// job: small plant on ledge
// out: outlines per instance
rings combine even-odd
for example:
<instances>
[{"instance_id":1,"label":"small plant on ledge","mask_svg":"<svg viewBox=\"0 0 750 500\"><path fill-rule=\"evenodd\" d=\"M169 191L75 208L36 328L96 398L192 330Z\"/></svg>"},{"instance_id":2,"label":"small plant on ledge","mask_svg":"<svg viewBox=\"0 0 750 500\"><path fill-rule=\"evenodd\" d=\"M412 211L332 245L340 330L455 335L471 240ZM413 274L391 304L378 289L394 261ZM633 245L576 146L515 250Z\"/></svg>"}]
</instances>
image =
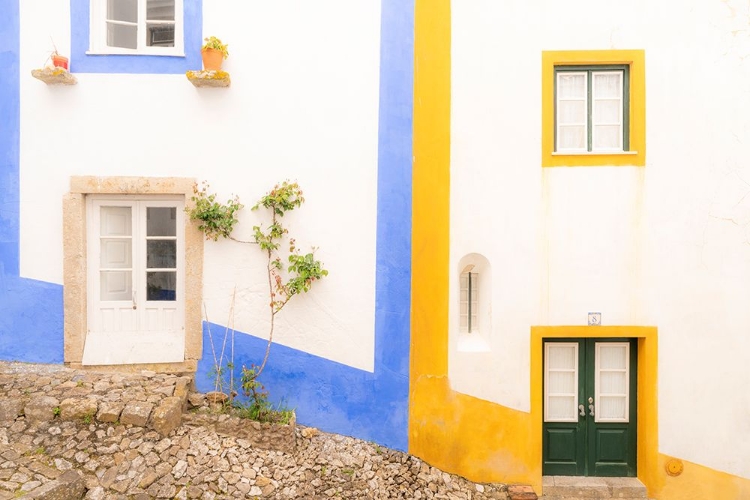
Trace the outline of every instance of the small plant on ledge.
<instances>
[{"instance_id":1,"label":"small plant on ledge","mask_svg":"<svg viewBox=\"0 0 750 500\"><path fill-rule=\"evenodd\" d=\"M245 403L234 402L234 397L237 393L233 378L234 366L233 349L225 365L224 360L227 337L233 320L235 293L233 296L221 353L218 358L211 336L212 349L214 353L214 364L210 375L215 379L215 391L221 393L227 386L229 394L224 408L236 408L245 417L263 421L283 422L290 420L292 412L285 408L274 409L268 400L268 394L258 380L267 364L273 339L276 316L294 296L310 291L315 282L327 276L328 272L314 255L315 248L305 255L300 252L293 237L288 239L288 253L285 264L278 252L289 231L281 224L281 218L288 212L300 207L305 201L300 186L295 182L285 181L277 184L253 206L252 210L267 209L272 219L267 227L261 225L253 226L253 241L242 241L233 237L232 233L238 221L236 213L243 208L237 196L230 198L226 204L216 201L216 194L208 192L208 183L194 186L193 207L185 209L192 220L199 221L199 228L208 240L217 241L220 237L247 244L256 244L265 256L268 299L269 330L265 353L259 365L252 364L250 368L242 367L241 388L249 402ZM224 380L229 371L229 381ZM232 347L234 331L232 327Z\"/></svg>"},{"instance_id":2,"label":"small plant on ledge","mask_svg":"<svg viewBox=\"0 0 750 500\"><path fill-rule=\"evenodd\" d=\"M216 71L221 70L223 60L227 58L229 54L228 49L228 44L224 44L220 39L214 36L204 38L204 43L201 49L204 69L208 71Z\"/></svg>"}]
</instances>

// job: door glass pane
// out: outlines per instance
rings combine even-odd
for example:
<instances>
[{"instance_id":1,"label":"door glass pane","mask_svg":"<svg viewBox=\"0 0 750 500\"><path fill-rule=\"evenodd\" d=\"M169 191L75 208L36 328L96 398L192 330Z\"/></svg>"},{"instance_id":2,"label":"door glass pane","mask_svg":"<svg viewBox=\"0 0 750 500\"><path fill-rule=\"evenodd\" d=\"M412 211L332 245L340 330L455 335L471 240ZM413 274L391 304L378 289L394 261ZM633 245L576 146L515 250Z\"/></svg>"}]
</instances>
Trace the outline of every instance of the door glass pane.
<instances>
[{"instance_id":1,"label":"door glass pane","mask_svg":"<svg viewBox=\"0 0 750 500\"><path fill-rule=\"evenodd\" d=\"M137 27L135 26L122 25L107 23L107 45L111 47L116 47L132 49L137 49Z\"/></svg>"},{"instance_id":2,"label":"door glass pane","mask_svg":"<svg viewBox=\"0 0 750 500\"><path fill-rule=\"evenodd\" d=\"M548 369L552 370L559 369L572 370L576 369L577 357L577 345L563 345L557 346L548 344L548 350L547 355Z\"/></svg>"},{"instance_id":3,"label":"door glass pane","mask_svg":"<svg viewBox=\"0 0 750 500\"><path fill-rule=\"evenodd\" d=\"M608 420L625 421L627 420L626 404L626 398L623 396L601 396L598 409L599 419L604 421Z\"/></svg>"},{"instance_id":4,"label":"door glass pane","mask_svg":"<svg viewBox=\"0 0 750 500\"><path fill-rule=\"evenodd\" d=\"M177 249L176 240L147 240L147 269L161 268L172 269L176 268L176 257Z\"/></svg>"},{"instance_id":5,"label":"door glass pane","mask_svg":"<svg viewBox=\"0 0 750 500\"><path fill-rule=\"evenodd\" d=\"M147 301L176 301L176 272L170 272L147 272Z\"/></svg>"},{"instance_id":6,"label":"door glass pane","mask_svg":"<svg viewBox=\"0 0 750 500\"><path fill-rule=\"evenodd\" d=\"M562 393L572 394L577 392L576 389L576 383L575 372L571 371L550 371L548 380L549 392L557 394Z\"/></svg>"},{"instance_id":7,"label":"door glass pane","mask_svg":"<svg viewBox=\"0 0 750 500\"><path fill-rule=\"evenodd\" d=\"M176 207L147 207L147 236L176 236Z\"/></svg>"},{"instance_id":8,"label":"door glass pane","mask_svg":"<svg viewBox=\"0 0 750 500\"><path fill-rule=\"evenodd\" d=\"M132 268L132 249L131 238L122 238L116 239L102 238L100 245L100 267L104 269L117 269Z\"/></svg>"},{"instance_id":9,"label":"door glass pane","mask_svg":"<svg viewBox=\"0 0 750 500\"><path fill-rule=\"evenodd\" d=\"M602 371L600 375L600 393L610 395L625 395L627 383L625 371Z\"/></svg>"},{"instance_id":10,"label":"door glass pane","mask_svg":"<svg viewBox=\"0 0 750 500\"><path fill-rule=\"evenodd\" d=\"M601 369L619 369L623 370L627 369L627 350L626 346L621 344L611 345L605 345L599 344L599 350L598 354L599 358L599 365Z\"/></svg>"},{"instance_id":11,"label":"door glass pane","mask_svg":"<svg viewBox=\"0 0 750 500\"><path fill-rule=\"evenodd\" d=\"M627 422L629 418L629 344L623 343L596 343L596 375L595 380L596 406L595 421L600 422Z\"/></svg>"},{"instance_id":12,"label":"door glass pane","mask_svg":"<svg viewBox=\"0 0 750 500\"><path fill-rule=\"evenodd\" d=\"M132 224L131 207L109 206L102 206L100 210L100 236L132 236Z\"/></svg>"},{"instance_id":13,"label":"door glass pane","mask_svg":"<svg viewBox=\"0 0 750 500\"><path fill-rule=\"evenodd\" d=\"M578 344L566 343L546 343L545 348L545 421L570 422L577 422L578 376Z\"/></svg>"},{"instance_id":14,"label":"door glass pane","mask_svg":"<svg viewBox=\"0 0 750 500\"><path fill-rule=\"evenodd\" d=\"M551 421L573 421L577 420L576 414L577 416L576 398L573 396L549 396L547 403L547 416L546 420Z\"/></svg>"},{"instance_id":15,"label":"door glass pane","mask_svg":"<svg viewBox=\"0 0 750 500\"><path fill-rule=\"evenodd\" d=\"M105 301L119 301L132 300L132 271L100 271L100 300Z\"/></svg>"}]
</instances>

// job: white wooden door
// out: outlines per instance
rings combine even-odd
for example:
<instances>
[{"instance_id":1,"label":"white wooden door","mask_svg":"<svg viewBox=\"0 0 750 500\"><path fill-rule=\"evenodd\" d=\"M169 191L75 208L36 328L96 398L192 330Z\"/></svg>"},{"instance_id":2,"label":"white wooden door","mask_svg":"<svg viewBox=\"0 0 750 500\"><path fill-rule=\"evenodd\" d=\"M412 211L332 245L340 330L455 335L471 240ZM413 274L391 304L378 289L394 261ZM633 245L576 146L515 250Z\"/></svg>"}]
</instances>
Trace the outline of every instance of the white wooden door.
<instances>
[{"instance_id":1,"label":"white wooden door","mask_svg":"<svg viewBox=\"0 0 750 500\"><path fill-rule=\"evenodd\" d=\"M184 295L184 205L181 199L91 197L88 204L88 328L82 364L90 365L155 363L178 362L184 361Z\"/></svg>"}]
</instances>

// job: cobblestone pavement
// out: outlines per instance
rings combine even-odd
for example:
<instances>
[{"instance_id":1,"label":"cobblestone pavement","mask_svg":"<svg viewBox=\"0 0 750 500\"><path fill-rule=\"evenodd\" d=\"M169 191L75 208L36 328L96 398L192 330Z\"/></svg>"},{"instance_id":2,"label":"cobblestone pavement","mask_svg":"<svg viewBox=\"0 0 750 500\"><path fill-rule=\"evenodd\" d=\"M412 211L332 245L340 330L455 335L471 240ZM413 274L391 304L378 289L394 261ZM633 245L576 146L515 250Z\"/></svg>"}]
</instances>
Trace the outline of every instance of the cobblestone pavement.
<instances>
[{"instance_id":1,"label":"cobblestone pavement","mask_svg":"<svg viewBox=\"0 0 750 500\"><path fill-rule=\"evenodd\" d=\"M144 372L138 374L104 373L71 370L59 365L40 365L0 362L0 498L76 499L225 498L313 499L317 498L426 499L507 499L505 484L477 484L435 468L413 456L355 439L297 426L295 451L287 452L260 449L249 440L218 434L214 429L180 418L185 401L201 399L188 393L190 378Z\"/></svg>"}]
</instances>

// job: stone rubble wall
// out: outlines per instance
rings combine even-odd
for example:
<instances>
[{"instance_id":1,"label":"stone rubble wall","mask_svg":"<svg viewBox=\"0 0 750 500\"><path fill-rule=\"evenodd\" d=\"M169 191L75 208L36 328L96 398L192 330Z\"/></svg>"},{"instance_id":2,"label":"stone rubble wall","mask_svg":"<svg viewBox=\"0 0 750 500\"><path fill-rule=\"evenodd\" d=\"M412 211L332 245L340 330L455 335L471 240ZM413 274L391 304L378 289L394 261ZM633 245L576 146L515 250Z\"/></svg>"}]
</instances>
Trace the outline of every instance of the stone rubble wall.
<instances>
[{"instance_id":1,"label":"stone rubble wall","mask_svg":"<svg viewBox=\"0 0 750 500\"><path fill-rule=\"evenodd\" d=\"M31 498L39 500L77 499L102 500L194 499L212 500L229 498L286 499L354 498L383 499L508 500L506 485L499 484L478 484L442 471L412 456L349 437L320 432L312 428L298 426L293 434L295 445L293 452L263 449L246 438L223 435L222 426L214 422L202 423L191 414L165 436L158 429L160 419L170 420L169 411L159 416L158 409L175 408L173 398L183 402L181 377L143 373L139 375L101 374L71 370L59 366L0 363L0 500ZM202 407L203 395L189 394L192 403Z\"/></svg>"},{"instance_id":2,"label":"stone rubble wall","mask_svg":"<svg viewBox=\"0 0 750 500\"><path fill-rule=\"evenodd\" d=\"M127 424L152 428L164 436L180 425L182 412L186 404L189 389L192 383L191 377L143 371L139 374L101 373L72 370L60 367L40 376L24 372L24 364L14 364L15 370L0 374L0 425L10 422L22 415L30 422L47 422L56 419L78 421L89 423L94 421Z\"/></svg>"}]
</instances>

